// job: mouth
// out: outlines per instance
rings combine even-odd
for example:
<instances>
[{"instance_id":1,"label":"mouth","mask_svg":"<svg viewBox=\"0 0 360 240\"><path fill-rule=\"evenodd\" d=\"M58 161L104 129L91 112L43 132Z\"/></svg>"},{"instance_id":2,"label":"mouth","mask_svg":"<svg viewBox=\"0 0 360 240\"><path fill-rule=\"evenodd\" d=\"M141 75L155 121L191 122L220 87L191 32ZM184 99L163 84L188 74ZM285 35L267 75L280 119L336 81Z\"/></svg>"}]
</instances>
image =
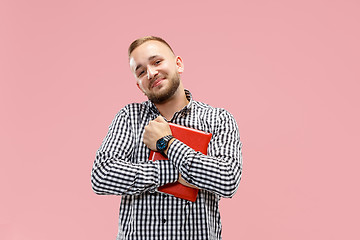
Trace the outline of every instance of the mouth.
<instances>
[{"instance_id":1,"label":"mouth","mask_svg":"<svg viewBox=\"0 0 360 240\"><path fill-rule=\"evenodd\" d=\"M151 85L151 88L155 88L156 87L159 85L160 85L160 83L166 78L159 78L155 79L154 81L152 81L150 85Z\"/></svg>"}]
</instances>

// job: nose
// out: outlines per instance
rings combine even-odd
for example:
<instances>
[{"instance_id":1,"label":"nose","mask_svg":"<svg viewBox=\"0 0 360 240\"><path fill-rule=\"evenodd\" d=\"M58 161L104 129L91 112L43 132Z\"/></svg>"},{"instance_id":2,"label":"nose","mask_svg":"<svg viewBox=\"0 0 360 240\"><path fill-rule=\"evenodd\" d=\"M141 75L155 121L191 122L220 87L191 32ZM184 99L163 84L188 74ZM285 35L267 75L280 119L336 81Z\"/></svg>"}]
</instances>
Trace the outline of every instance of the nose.
<instances>
[{"instance_id":1,"label":"nose","mask_svg":"<svg viewBox=\"0 0 360 240\"><path fill-rule=\"evenodd\" d=\"M157 73L157 72L158 71L150 66L148 66L147 69L147 75L148 79L152 79Z\"/></svg>"}]
</instances>

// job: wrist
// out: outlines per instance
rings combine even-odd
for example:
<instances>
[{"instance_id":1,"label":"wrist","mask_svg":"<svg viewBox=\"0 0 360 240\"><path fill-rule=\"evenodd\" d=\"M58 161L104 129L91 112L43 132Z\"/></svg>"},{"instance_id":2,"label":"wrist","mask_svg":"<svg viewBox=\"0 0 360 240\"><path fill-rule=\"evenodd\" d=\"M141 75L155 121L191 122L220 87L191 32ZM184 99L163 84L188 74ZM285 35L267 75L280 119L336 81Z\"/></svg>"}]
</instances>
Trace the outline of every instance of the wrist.
<instances>
[{"instance_id":1,"label":"wrist","mask_svg":"<svg viewBox=\"0 0 360 240\"><path fill-rule=\"evenodd\" d=\"M166 149L163 151L167 157L167 153L170 146L175 139L176 138L172 138L169 142Z\"/></svg>"},{"instance_id":2,"label":"wrist","mask_svg":"<svg viewBox=\"0 0 360 240\"><path fill-rule=\"evenodd\" d=\"M166 152L167 154L167 150L170 144L170 142L174 137L171 135L168 135L164 136L157 140L156 145L156 150L166 157L167 157Z\"/></svg>"}]
</instances>

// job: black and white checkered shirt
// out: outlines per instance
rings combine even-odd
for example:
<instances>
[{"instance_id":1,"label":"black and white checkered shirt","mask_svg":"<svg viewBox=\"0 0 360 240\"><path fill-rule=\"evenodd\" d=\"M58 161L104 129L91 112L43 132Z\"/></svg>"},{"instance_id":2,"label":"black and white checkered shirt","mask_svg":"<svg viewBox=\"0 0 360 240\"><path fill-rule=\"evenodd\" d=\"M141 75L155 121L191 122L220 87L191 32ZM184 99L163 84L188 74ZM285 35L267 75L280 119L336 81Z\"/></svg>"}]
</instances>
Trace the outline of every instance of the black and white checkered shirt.
<instances>
[{"instance_id":1,"label":"black and white checkered shirt","mask_svg":"<svg viewBox=\"0 0 360 240\"><path fill-rule=\"evenodd\" d=\"M224 109L212 107L206 104L192 100L191 92L184 90L190 103L174 115L170 122L212 133L212 138L209 144L207 156L195 151L177 139L171 144L168 150L168 160L162 160L153 162L148 160L150 151L143 142L144 127L160 114L152 102L134 103L125 106L115 117L103 142L96 155L91 178L93 190L98 194L122 195L119 218L119 230L117 239L128 239L141 240L145 239L168 240L178 239L185 240L203 240L207 239L216 240L221 239L221 225L219 209L219 201L221 197L233 197L239 185L242 169L241 144L237 125L232 115ZM196 202L191 202L162 193L157 191L158 186L177 181L180 172L186 181L200 188Z\"/></svg>"}]
</instances>

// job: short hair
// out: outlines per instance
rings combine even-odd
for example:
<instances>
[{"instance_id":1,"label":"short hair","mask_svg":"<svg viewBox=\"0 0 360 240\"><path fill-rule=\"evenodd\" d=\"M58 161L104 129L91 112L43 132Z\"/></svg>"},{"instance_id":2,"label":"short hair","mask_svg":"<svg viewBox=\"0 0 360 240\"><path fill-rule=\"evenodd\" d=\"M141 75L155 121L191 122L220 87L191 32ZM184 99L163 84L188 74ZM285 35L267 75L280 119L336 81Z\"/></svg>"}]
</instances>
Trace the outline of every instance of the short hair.
<instances>
[{"instance_id":1,"label":"short hair","mask_svg":"<svg viewBox=\"0 0 360 240\"><path fill-rule=\"evenodd\" d=\"M153 36L144 36L146 37L139 38L132 42L129 47L128 50L128 55L130 58L131 53L139 46L148 41L150 41L152 40L164 43L171 51L174 55L174 52L168 43L163 39L159 37Z\"/></svg>"}]
</instances>

